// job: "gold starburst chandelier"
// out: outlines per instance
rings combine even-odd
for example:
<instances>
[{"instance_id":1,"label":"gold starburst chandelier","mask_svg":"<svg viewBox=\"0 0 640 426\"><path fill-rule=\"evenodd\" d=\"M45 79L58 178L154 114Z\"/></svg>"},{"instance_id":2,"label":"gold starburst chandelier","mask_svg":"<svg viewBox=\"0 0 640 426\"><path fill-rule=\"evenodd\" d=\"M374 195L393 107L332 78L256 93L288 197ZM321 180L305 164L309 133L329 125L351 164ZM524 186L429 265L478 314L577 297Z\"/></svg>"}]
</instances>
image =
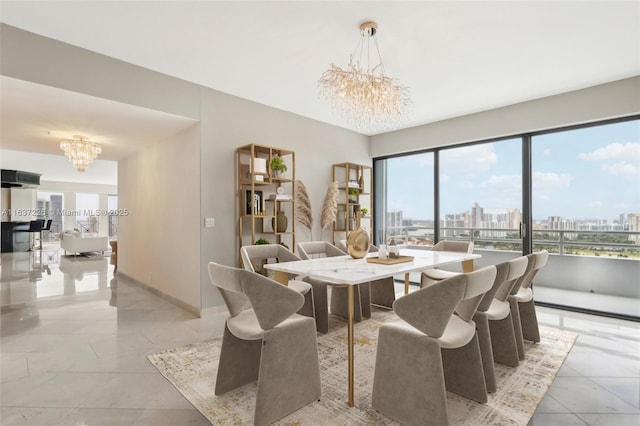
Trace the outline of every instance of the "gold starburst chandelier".
<instances>
[{"instance_id":1,"label":"gold starburst chandelier","mask_svg":"<svg viewBox=\"0 0 640 426\"><path fill-rule=\"evenodd\" d=\"M101 145L90 141L85 137L74 134L73 139L64 140L60 141L60 148L64 151L65 155L71 162L78 172L84 172L89 165L94 161L101 152Z\"/></svg>"},{"instance_id":2,"label":"gold starburst chandelier","mask_svg":"<svg viewBox=\"0 0 640 426\"><path fill-rule=\"evenodd\" d=\"M360 25L360 38L345 70L333 64L322 75L318 83L320 95L330 101L334 109L340 111L349 123L355 125L358 130L367 130L371 131L387 129L395 127L406 119L411 102L408 88L398 84L397 80L387 76L382 61L376 35L378 26L375 22L366 22ZM378 61L376 65L370 60L373 53L377 54ZM370 48L372 39L375 51Z\"/></svg>"}]
</instances>

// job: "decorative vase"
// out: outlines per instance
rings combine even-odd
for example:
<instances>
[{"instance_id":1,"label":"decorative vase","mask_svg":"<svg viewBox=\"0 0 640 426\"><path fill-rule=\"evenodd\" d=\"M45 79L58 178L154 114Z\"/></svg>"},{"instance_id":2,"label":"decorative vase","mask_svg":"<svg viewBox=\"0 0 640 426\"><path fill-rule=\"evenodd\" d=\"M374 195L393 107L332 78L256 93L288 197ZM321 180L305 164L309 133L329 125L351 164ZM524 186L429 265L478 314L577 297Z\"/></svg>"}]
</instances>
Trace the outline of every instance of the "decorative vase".
<instances>
[{"instance_id":1,"label":"decorative vase","mask_svg":"<svg viewBox=\"0 0 640 426\"><path fill-rule=\"evenodd\" d=\"M347 240L347 249L348 253L352 258L357 259L365 257L369 250L369 236L364 228L360 227L349 234Z\"/></svg>"},{"instance_id":2,"label":"decorative vase","mask_svg":"<svg viewBox=\"0 0 640 426\"><path fill-rule=\"evenodd\" d=\"M276 215L277 216L273 218L273 228L276 232L281 233L286 232L288 225L288 218L285 216L284 211L278 211Z\"/></svg>"}]
</instances>

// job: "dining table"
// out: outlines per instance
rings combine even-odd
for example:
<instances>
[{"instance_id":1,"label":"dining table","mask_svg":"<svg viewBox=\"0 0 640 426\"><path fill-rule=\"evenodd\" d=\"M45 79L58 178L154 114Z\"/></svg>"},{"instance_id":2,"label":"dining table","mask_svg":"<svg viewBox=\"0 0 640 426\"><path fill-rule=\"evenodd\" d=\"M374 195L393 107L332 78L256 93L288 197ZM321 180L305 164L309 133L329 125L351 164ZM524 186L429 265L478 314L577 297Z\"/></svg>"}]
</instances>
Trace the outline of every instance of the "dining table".
<instances>
[{"instance_id":1,"label":"dining table","mask_svg":"<svg viewBox=\"0 0 640 426\"><path fill-rule=\"evenodd\" d=\"M356 259L349 256L324 257L305 260L277 263L265 264L264 268L301 277L308 277L336 284L347 285L348 325L348 396L347 401L349 407L354 407L354 286L376 280L405 274L405 294L408 294L409 274L413 272L419 272L446 265L464 263L464 272L468 271L473 260L482 257L478 254L401 248L399 252L400 258L405 261L394 263L373 263L381 261L376 253L370 253L363 258Z\"/></svg>"}]
</instances>

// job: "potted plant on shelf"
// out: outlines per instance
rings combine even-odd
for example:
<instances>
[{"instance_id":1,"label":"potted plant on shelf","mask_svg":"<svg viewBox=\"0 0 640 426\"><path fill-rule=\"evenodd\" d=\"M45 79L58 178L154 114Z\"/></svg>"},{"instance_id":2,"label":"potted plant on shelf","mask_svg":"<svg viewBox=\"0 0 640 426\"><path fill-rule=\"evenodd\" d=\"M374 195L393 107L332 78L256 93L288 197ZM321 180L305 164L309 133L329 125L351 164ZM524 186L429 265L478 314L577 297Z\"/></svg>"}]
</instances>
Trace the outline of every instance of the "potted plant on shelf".
<instances>
[{"instance_id":1,"label":"potted plant on shelf","mask_svg":"<svg viewBox=\"0 0 640 426\"><path fill-rule=\"evenodd\" d=\"M283 172L286 172L288 168L284 161L282 157L276 155L274 156L273 156L270 163L270 167L273 172L273 177L278 178L280 178Z\"/></svg>"},{"instance_id":2,"label":"potted plant on shelf","mask_svg":"<svg viewBox=\"0 0 640 426\"><path fill-rule=\"evenodd\" d=\"M368 212L368 210L366 207L361 209L362 217L366 217Z\"/></svg>"}]
</instances>

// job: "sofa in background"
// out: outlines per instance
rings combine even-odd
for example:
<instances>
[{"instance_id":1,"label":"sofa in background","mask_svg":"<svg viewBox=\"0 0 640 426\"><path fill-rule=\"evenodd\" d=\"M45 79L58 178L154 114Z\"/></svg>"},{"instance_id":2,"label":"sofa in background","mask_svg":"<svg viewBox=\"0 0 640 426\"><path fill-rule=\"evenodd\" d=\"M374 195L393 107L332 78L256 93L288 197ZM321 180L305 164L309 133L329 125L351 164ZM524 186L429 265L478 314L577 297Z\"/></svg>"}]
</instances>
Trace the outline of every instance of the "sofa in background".
<instances>
[{"instance_id":1,"label":"sofa in background","mask_svg":"<svg viewBox=\"0 0 640 426\"><path fill-rule=\"evenodd\" d=\"M108 237L90 236L84 236L78 231L65 231L60 234L61 248L65 250L65 255L67 252L77 254L77 253L98 252L108 251L109 245Z\"/></svg>"}]
</instances>

